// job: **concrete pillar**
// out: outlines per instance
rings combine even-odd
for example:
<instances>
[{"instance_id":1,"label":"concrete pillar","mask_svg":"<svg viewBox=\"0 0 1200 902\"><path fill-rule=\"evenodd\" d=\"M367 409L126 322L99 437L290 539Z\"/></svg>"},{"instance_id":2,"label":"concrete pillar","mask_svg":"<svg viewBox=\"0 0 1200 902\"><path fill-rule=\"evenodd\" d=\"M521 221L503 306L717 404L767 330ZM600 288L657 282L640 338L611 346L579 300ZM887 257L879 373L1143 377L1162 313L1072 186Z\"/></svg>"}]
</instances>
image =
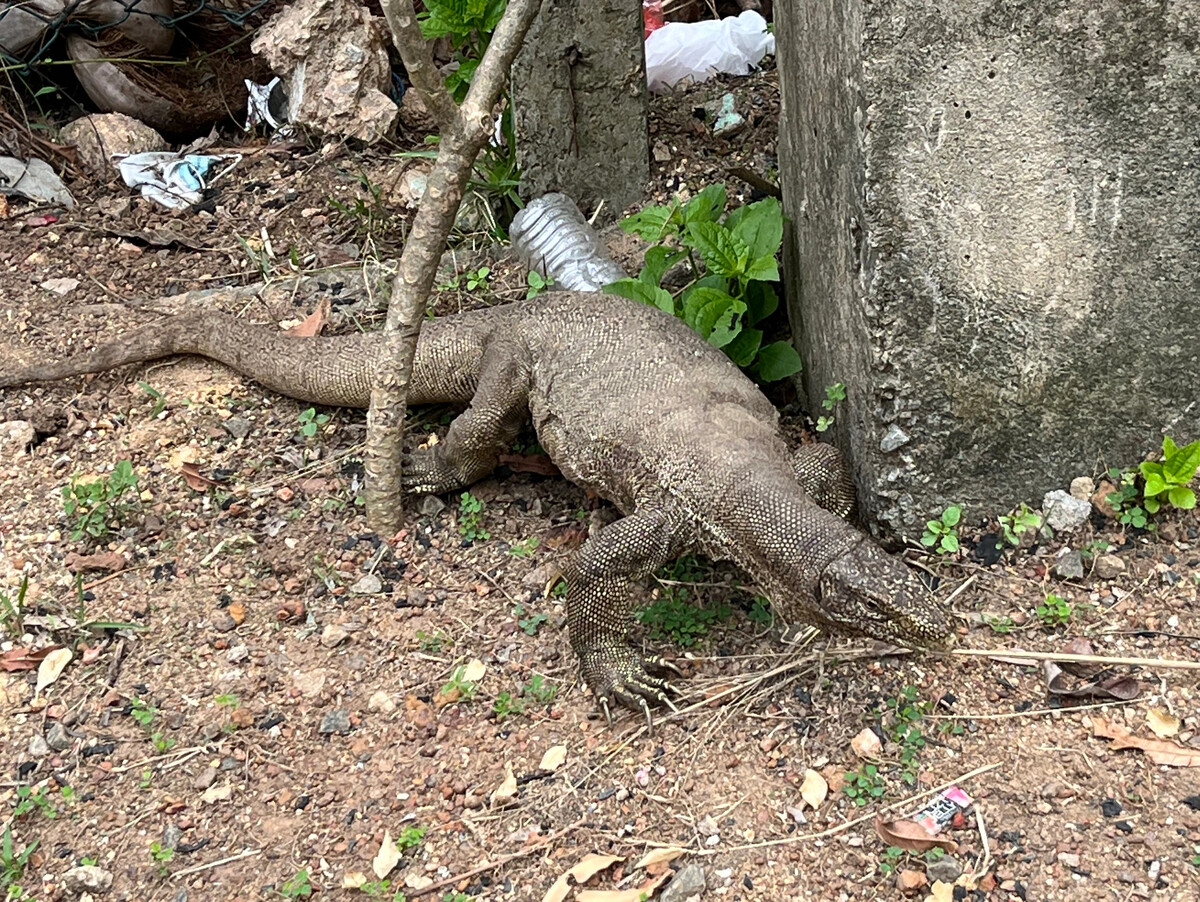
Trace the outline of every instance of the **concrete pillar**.
<instances>
[{"instance_id":1,"label":"concrete pillar","mask_svg":"<svg viewBox=\"0 0 1200 902\"><path fill-rule=\"evenodd\" d=\"M789 235L785 243L790 312L806 367L805 390L819 401L825 385L845 381L848 399L837 410L836 440L852 454L863 507L875 526L915 537L923 520L957 501L973 516L1002 514L1103 465L1132 465L1160 446L1164 430L1182 442L1200 437L1200 6L1195 0L1071 2L1067 0L786 0L775 5L783 103L780 158Z\"/></svg>"},{"instance_id":2,"label":"concrete pillar","mask_svg":"<svg viewBox=\"0 0 1200 902\"><path fill-rule=\"evenodd\" d=\"M604 201L598 222L611 222L629 205L642 199L649 176L646 83L641 5L623 0L546 0L514 65L512 77L518 160L522 171L520 192L525 199L558 190L572 197L588 216Z\"/></svg>"}]
</instances>

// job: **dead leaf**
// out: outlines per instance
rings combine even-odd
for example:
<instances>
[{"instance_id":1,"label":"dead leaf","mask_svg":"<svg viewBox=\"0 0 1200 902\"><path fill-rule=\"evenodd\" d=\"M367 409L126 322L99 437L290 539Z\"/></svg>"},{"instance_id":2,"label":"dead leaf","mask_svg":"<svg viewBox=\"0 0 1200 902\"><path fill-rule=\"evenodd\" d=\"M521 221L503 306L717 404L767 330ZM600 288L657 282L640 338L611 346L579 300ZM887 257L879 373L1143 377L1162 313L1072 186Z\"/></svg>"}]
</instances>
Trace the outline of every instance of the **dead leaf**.
<instances>
[{"instance_id":1,"label":"dead leaf","mask_svg":"<svg viewBox=\"0 0 1200 902\"><path fill-rule=\"evenodd\" d=\"M668 870L648 880L639 887L622 890L581 890L576 897L577 902L642 902L651 898L656 891L669 877L673 876L673 872Z\"/></svg>"},{"instance_id":2,"label":"dead leaf","mask_svg":"<svg viewBox=\"0 0 1200 902\"><path fill-rule=\"evenodd\" d=\"M1083 637L1074 637L1066 643L1062 650L1066 654L1089 656L1094 656L1094 651L1091 641Z\"/></svg>"},{"instance_id":3,"label":"dead leaf","mask_svg":"<svg viewBox=\"0 0 1200 902\"><path fill-rule=\"evenodd\" d=\"M0 654L0 669L9 672L26 671L36 669L39 662L45 658L55 648L51 646L35 651L22 647L17 647Z\"/></svg>"},{"instance_id":4,"label":"dead leaf","mask_svg":"<svg viewBox=\"0 0 1200 902\"><path fill-rule=\"evenodd\" d=\"M365 885L368 881L367 875L362 872L356 871L344 874L342 882L342 888L349 889L359 889Z\"/></svg>"},{"instance_id":5,"label":"dead leaf","mask_svg":"<svg viewBox=\"0 0 1200 902\"><path fill-rule=\"evenodd\" d=\"M86 571L106 571L115 572L123 569L126 565L126 558L118 552L113 551L87 555L81 555L74 552L68 553L63 560L64 565L70 572L75 573Z\"/></svg>"},{"instance_id":6,"label":"dead leaf","mask_svg":"<svg viewBox=\"0 0 1200 902\"><path fill-rule=\"evenodd\" d=\"M219 786L210 786L203 794L201 798L204 803L210 804L230 799L232 794L232 788L231 784L226 784Z\"/></svg>"},{"instance_id":7,"label":"dead leaf","mask_svg":"<svg viewBox=\"0 0 1200 902\"><path fill-rule=\"evenodd\" d=\"M397 865L401 858L401 854L392 837L389 829L385 829L385 834L378 851L372 861L372 870L379 880L385 879Z\"/></svg>"},{"instance_id":8,"label":"dead leaf","mask_svg":"<svg viewBox=\"0 0 1200 902\"><path fill-rule=\"evenodd\" d=\"M191 489L198 492L204 492L214 486L218 485L218 482L201 474L198 465L193 462L187 461L181 463L180 471Z\"/></svg>"},{"instance_id":9,"label":"dead leaf","mask_svg":"<svg viewBox=\"0 0 1200 902\"><path fill-rule=\"evenodd\" d=\"M652 850L643 856L634 866L634 870L641 869L650 870L673 861L688 852L687 848L675 847L668 847Z\"/></svg>"},{"instance_id":10,"label":"dead leaf","mask_svg":"<svg viewBox=\"0 0 1200 902\"><path fill-rule=\"evenodd\" d=\"M941 881L937 881L932 884L930 894L927 898L927 902L953 902L954 898L954 885Z\"/></svg>"},{"instance_id":11,"label":"dead leaf","mask_svg":"<svg viewBox=\"0 0 1200 902\"><path fill-rule=\"evenodd\" d=\"M932 834L921 824L911 820L904 819L888 822L878 815L875 819L875 827L878 834L889 846L896 846L907 851L922 853L932 848L940 848L948 852L954 852L957 848L957 843L949 838L940 838Z\"/></svg>"},{"instance_id":12,"label":"dead leaf","mask_svg":"<svg viewBox=\"0 0 1200 902\"><path fill-rule=\"evenodd\" d=\"M882 753L882 744L877 734L869 728L865 728L851 740L851 748L858 757L866 759L878 759Z\"/></svg>"},{"instance_id":13,"label":"dead leaf","mask_svg":"<svg viewBox=\"0 0 1200 902\"><path fill-rule=\"evenodd\" d=\"M1088 682L1072 688L1068 685L1070 681L1060 666L1054 662L1048 660L1042 662L1043 673L1047 684L1047 690L1050 694L1065 698L1084 698L1088 697L1111 698L1126 701L1136 698L1140 693L1140 684L1133 677L1126 675L1116 675L1097 681Z\"/></svg>"},{"instance_id":14,"label":"dead leaf","mask_svg":"<svg viewBox=\"0 0 1200 902\"><path fill-rule=\"evenodd\" d=\"M240 601L234 601L227 606L226 610L236 625L241 626L245 621L247 613L245 604Z\"/></svg>"},{"instance_id":15,"label":"dead leaf","mask_svg":"<svg viewBox=\"0 0 1200 902\"><path fill-rule=\"evenodd\" d=\"M303 600L297 599L282 602L276 612L276 620L282 623L297 623L303 621L306 616L306 608Z\"/></svg>"},{"instance_id":16,"label":"dead leaf","mask_svg":"<svg viewBox=\"0 0 1200 902\"><path fill-rule=\"evenodd\" d=\"M302 321L286 330L286 334L293 337L314 337L320 334L325 326L329 321L331 313L331 302L328 296L323 296L319 299L316 309Z\"/></svg>"},{"instance_id":17,"label":"dead leaf","mask_svg":"<svg viewBox=\"0 0 1200 902\"><path fill-rule=\"evenodd\" d=\"M908 893L912 893L926 886L928 882L926 874L921 871L904 869L897 874L897 887L901 892Z\"/></svg>"},{"instance_id":18,"label":"dead leaf","mask_svg":"<svg viewBox=\"0 0 1200 902\"><path fill-rule=\"evenodd\" d=\"M1167 766L1182 767L1193 767L1200 766L1200 749L1191 749L1163 739L1151 739L1134 736L1123 726L1103 718L1093 718L1093 735L1113 740L1112 749L1135 748L1145 752L1153 763Z\"/></svg>"},{"instance_id":19,"label":"dead leaf","mask_svg":"<svg viewBox=\"0 0 1200 902\"><path fill-rule=\"evenodd\" d=\"M511 763L505 763L505 777L500 786L492 794L491 801L493 805L500 805L509 802L517 795L518 787Z\"/></svg>"},{"instance_id":20,"label":"dead leaf","mask_svg":"<svg viewBox=\"0 0 1200 902\"><path fill-rule=\"evenodd\" d=\"M553 772L558 770L565 761L567 753L567 747L564 745L558 745L552 747L546 751L539 764L539 769L543 771Z\"/></svg>"},{"instance_id":21,"label":"dead leaf","mask_svg":"<svg viewBox=\"0 0 1200 902\"><path fill-rule=\"evenodd\" d=\"M38 667L34 695L39 697L43 690L57 680L67 665L72 659L73 655L70 649L64 648L57 648L44 656Z\"/></svg>"},{"instance_id":22,"label":"dead leaf","mask_svg":"<svg viewBox=\"0 0 1200 902\"><path fill-rule=\"evenodd\" d=\"M807 769L800 791L802 798L811 808L816 809L825 801L829 788L827 781L815 770Z\"/></svg>"},{"instance_id":23,"label":"dead leaf","mask_svg":"<svg viewBox=\"0 0 1200 902\"><path fill-rule=\"evenodd\" d=\"M1150 708L1147 713L1147 721L1152 731L1162 739L1168 739L1175 736L1179 732L1181 725L1179 718L1160 708Z\"/></svg>"},{"instance_id":24,"label":"dead leaf","mask_svg":"<svg viewBox=\"0 0 1200 902\"><path fill-rule=\"evenodd\" d=\"M614 864L623 860L623 856L609 855L602 855L595 853L590 853L568 870L559 876L543 898L543 902L564 902L572 887L586 882L599 873Z\"/></svg>"},{"instance_id":25,"label":"dead leaf","mask_svg":"<svg viewBox=\"0 0 1200 902\"><path fill-rule=\"evenodd\" d=\"M461 679L466 682L473 683L477 683L481 681L486 674L487 669L485 664L481 660L476 658L469 661L463 668Z\"/></svg>"}]
</instances>

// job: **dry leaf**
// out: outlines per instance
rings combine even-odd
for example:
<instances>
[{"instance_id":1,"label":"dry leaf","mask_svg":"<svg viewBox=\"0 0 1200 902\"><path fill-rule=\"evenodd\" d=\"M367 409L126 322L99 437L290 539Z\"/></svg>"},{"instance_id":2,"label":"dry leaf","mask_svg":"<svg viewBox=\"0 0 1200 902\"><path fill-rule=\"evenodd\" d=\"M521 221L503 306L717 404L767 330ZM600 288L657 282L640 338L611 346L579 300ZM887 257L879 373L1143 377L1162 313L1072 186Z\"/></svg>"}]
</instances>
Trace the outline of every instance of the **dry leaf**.
<instances>
[{"instance_id":1,"label":"dry leaf","mask_svg":"<svg viewBox=\"0 0 1200 902\"><path fill-rule=\"evenodd\" d=\"M368 881L368 877L365 873L358 871L346 873L343 877L342 884L342 888L347 889L359 889L365 885Z\"/></svg>"},{"instance_id":2,"label":"dry leaf","mask_svg":"<svg viewBox=\"0 0 1200 902\"><path fill-rule=\"evenodd\" d=\"M1091 681L1075 687L1069 687L1070 680L1059 665L1052 661L1042 661L1043 672L1047 685L1047 689L1050 694L1066 698L1079 698L1088 697L1111 698L1126 701L1136 698L1140 693L1140 686L1135 679L1127 675L1115 675L1099 681Z\"/></svg>"},{"instance_id":3,"label":"dry leaf","mask_svg":"<svg viewBox=\"0 0 1200 902\"><path fill-rule=\"evenodd\" d=\"M201 474L198 465L193 462L182 462L180 470L186 481L189 487L195 491L203 492L212 487L218 485L218 482Z\"/></svg>"},{"instance_id":4,"label":"dry leaf","mask_svg":"<svg viewBox=\"0 0 1200 902\"><path fill-rule=\"evenodd\" d=\"M1181 725L1179 718L1160 708L1150 708L1147 713L1147 721L1152 731L1159 737L1163 739L1168 739L1174 736L1179 732Z\"/></svg>"},{"instance_id":5,"label":"dry leaf","mask_svg":"<svg viewBox=\"0 0 1200 902\"><path fill-rule=\"evenodd\" d=\"M911 820L903 819L887 822L877 815L875 819L875 827L878 834L889 846L896 846L907 851L920 853L936 847L948 852L954 852L957 848L957 843L948 838L939 838L931 833L921 824Z\"/></svg>"},{"instance_id":6,"label":"dry leaf","mask_svg":"<svg viewBox=\"0 0 1200 902\"><path fill-rule=\"evenodd\" d=\"M34 695L39 697L43 690L57 680L73 656L71 650L66 648L58 648L47 653L39 665L37 675Z\"/></svg>"},{"instance_id":7,"label":"dry leaf","mask_svg":"<svg viewBox=\"0 0 1200 902\"><path fill-rule=\"evenodd\" d=\"M584 883L597 874L614 864L623 860L623 856L609 855L602 855L595 853L590 853L571 868L559 876L543 898L543 902L564 902L572 887ZM511 766L508 771L511 775Z\"/></svg>"},{"instance_id":8,"label":"dry leaf","mask_svg":"<svg viewBox=\"0 0 1200 902\"><path fill-rule=\"evenodd\" d=\"M930 894L927 898L927 902L953 902L954 898L954 885L941 881L937 881L932 884Z\"/></svg>"},{"instance_id":9,"label":"dry leaf","mask_svg":"<svg viewBox=\"0 0 1200 902\"><path fill-rule=\"evenodd\" d=\"M882 753L882 744L877 734L869 728L865 728L851 740L851 748L858 757L866 759L878 759Z\"/></svg>"},{"instance_id":10,"label":"dry leaf","mask_svg":"<svg viewBox=\"0 0 1200 902\"><path fill-rule=\"evenodd\" d=\"M202 802L211 804L220 801L224 801L230 799L232 794L232 787L229 783L219 786L211 786L202 794Z\"/></svg>"},{"instance_id":11,"label":"dry leaf","mask_svg":"<svg viewBox=\"0 0 1200 902\"><path fill-rule=\"evenodd\" d=\"M634 870L641 869L651 869L671 862L688 852L687 848L675 847L668 847L652 850L642 857L634 866Z\"/></svg>"},{"instance_id":12,"label":"dry leaf","mask_svg":"<svg viewBox=\"0 0 1200 902\"><path fill-rule=\"evenodd\" d=\"M539 764L539 769L543 771L554 772L565 762L567 751L566 745L558 745L552 747L546 751Z\"/></svg>"},{"instance_id":13,"label":"dry leaf","mask_svg":"<svg viewBox=\"0 0 1200 902\"><path fill-rule=\"evenodd\" d=\"M244 603L240 601L234 601L227 606L226 610L236 625L242 625L246 618L246 607Z\"/></svg>"},{"instance_id":14,"label":"dry leaf","mask_svg":"<svg viewBox=\"0 0 1200 902\"><path fill-rule=\"evenodd\" d=\"M295 337L314 337L319 335L329 320L331 312L331 302L328 296L322 296L319 300L316 309L302 321L286 330L287 335Z\"/></svg>"},{"instance_id":15,"label":"dry leaf","mask_svg":"<svg viewBox=\"0 0 1200 902\"><path fill-rule=\"evenodd\" d=\"M471 660L464 666L461 679L466 682L473 683L478 683L485 677L487 668L485 664L480 660L476 658Z\"/></svg>"},{"instance_id":16,"label":"dry leaf","mask_svg":"<svg viewBox=\"0 0 1200 902\"><path fill-rule=\"evenodd\" d=\"M379 880L385 879L397 865L401 858L401 854L391 835L390 830L385 829L385 834L378 851L372 861L372 870Z\"/></svg>"},{"instance_id":17,"label":"dry leaf","mask_svg":"<svg viewBox=\"0 0 1200 902\"><path fill-rule=\"evenodd\" d=\"M1126 728L1103 718L1093 718L1094 735L1113 740L1112 749L1135 748L1145 752L1153 763L1167 766L1182 767L1200 767L1200 749L1190 749L1166 740L1142 738L1132 735Z\"/></svg>"},{"instance_id":18,"label":"dry leaf","mask_svg":"<svg viewBox=\"0 0 1200 902\"><path fill-rule=\"evenodd\" d=\"M64 566L73 573L85 571L106 571L115 572L123 569L126 565L126 558L118 552L103 552L90 555L82 555L72 552L67 554L63 560Z\"/></svg>"},{"instance_id":19,"label":"dry leaf","mask_svg":"<svg viewBox=\"0 0 1200 902\"><path fill-rule=\"evenodd\" d=\"M0 654L0 669L10 672L34 670L43 659L54 649L49 647L33 651L23 647L17 647Z\"/></svg>"},{"instance_id":20,"label":"dry leaf","mask_svg":"<svg viewBox=\"0 0 1200 902\"><path fill-rule=\"evenodd\" d=\"M512 768L511 763L505 763L505 777L501 784L492 795L491 800L493 805L503 804L511 800L517 795L518 789L517 782Z\"/></svg>"},{"instance_id":21,"label":"dry leaf","mask_svg":"<svg viewBox=\"0 0 1200 902\"><path fill-rule=\"evenodd\" d=\"M666 871L647 881L639 887L622 890L583 890L578 893L576 902L642 902L651 898L655 892L674 872Z\"/></svg>"},{"instance_id":22,"label":"dry leaf","mask_svg":"<svg viewBox=\"0 0 1200 902\"><path fill-rule=\"evenodd\" d=\"M897 888L902 892L907 893L911 893L926 886L928 882L926 874L922 871L904 869L897 874Z\"/></svg>"},{"instance_id":23,"label":"dry leaf","mask_svg":"<svg viewBox=\"0 0 1200 902\"><path fill-rule=\"evenodd\" d=\"M815 770L807 769L800 791L802 798L811 808L816 809L824 802L827 796L829 787L827 781Z\"/></svg>"}]
</instances>

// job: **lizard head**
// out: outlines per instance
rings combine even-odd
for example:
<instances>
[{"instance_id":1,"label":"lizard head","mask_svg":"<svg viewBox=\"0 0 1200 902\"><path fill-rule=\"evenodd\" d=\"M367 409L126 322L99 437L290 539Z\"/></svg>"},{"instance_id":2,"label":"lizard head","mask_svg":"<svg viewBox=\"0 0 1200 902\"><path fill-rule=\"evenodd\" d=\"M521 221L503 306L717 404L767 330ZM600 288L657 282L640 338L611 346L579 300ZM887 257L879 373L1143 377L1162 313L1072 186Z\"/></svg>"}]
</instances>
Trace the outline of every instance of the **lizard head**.
<instances>
[{"instance_id":1,"label":"lizard head","mask_svg":"<svg viewBox=\"0 0 1200 902\"><path fill-rule=\"evenodd\" d=\"M865 540L827 565L819 578L817 600L819 616L836 631L917 647L940 646L948 642L952 634L950 624L927 588L910 569L869 540Z\"/></svg>"}]
</instances>

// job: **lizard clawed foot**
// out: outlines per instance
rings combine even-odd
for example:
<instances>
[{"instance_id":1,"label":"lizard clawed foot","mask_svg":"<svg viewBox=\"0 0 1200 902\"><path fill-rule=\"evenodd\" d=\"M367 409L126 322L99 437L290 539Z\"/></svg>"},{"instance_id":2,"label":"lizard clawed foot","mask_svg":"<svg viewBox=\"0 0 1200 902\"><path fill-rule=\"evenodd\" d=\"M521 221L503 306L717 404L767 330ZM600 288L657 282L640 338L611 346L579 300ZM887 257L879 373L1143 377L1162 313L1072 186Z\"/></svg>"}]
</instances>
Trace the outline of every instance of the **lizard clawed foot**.
<instances>
[{"instance_id":1,"label":"lizard clawed foot","mask_svg":"<svg viewBox=\"0 0 1200 902\"><path fill-rule=\"evenodd\" d=\"M593 691L609 727L613 722L613 703L642 713L646 718L648 727L653 728L651 705L663 705L676 714L679 710L669 696L676 691L668 681L651 673L666 674L683 677L682 672L673 664L658 656L649 656L644 659L627 649L616 655L605 655L603 660L589 662L585 657L584 673L586 681Z\"/></svg>"}]
</instances>

